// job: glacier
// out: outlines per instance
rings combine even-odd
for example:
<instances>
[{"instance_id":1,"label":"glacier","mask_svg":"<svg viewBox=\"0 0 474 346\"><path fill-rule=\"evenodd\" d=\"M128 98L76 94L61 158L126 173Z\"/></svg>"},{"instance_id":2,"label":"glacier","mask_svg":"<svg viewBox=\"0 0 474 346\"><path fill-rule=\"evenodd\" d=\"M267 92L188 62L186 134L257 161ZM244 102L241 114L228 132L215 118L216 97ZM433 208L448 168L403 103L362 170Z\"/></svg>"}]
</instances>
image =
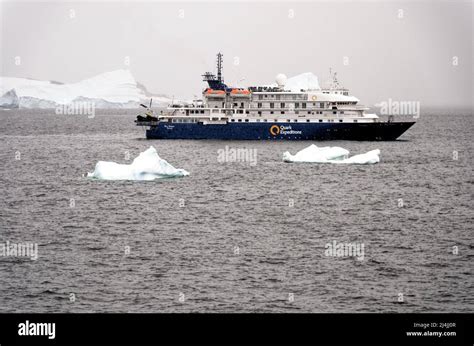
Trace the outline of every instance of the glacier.
<instances>
[{"instance_id":1,"label":"glacier","mask_svg":"<svg viewBox=\"0 0 474 346\"><path fill-rule=\"evenodd\" d=\"M148 103L151 96L155 106L168 105L172 99L163 95L151 95L141 84L137 83L129 70L122 69L114 71L103 73L94 77L75 83L64 84L56 82L35 80L24 78L0 77L0 108L26 108L30 109L41 108L56 108L57 106L70 104L76 102L93 102L96 108L137 108L140 103Z\"/></svg>"},{"instance_id":2,"label":"glacier","mask_svg":"<svg viewBox=\"0 0 474 346\"><path fill-rule=\"evenodd\" d=\"M321 163L344 164L374 164L380 162L380 150L376 149L363 154L356 155L349 157L350 152L346 149L339 147L317 147L316 145L312 144L293 155L287 151L283 153L283 161L291 163Z\"/></svg>"},{"instance_id":3,"label":"glacier","mask_svg":"<svg viewBox=\"0 0 474 346\"><path fill-rule=\"evenodd\" d=\"M178 169L174 167L165 160L160 158L156 150L152 145L148 149L138 155L131 164L119 164L114 162L100 161L97 163L93 172L87 173L88 178L103 180L123 180L146 181L151 181L157 179L189 176L189 172L183 169Z\"/></svg>"}]
</instances>

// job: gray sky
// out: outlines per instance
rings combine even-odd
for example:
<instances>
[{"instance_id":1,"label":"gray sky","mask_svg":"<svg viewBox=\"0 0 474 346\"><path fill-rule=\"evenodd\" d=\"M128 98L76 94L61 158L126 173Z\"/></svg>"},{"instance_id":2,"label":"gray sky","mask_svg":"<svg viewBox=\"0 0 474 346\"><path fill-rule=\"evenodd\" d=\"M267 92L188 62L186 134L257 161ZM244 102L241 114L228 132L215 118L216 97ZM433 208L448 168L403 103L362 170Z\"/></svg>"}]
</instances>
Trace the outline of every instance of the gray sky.
<instances>
[{"instance_id":1,"label":"gray sky","mask_svg":"<svg viewBox=\"0 0 474 346\"><path fill-rule=\"evenodd\" d=\"M473 3L469 1L375 2L368 1L338 2L226 2L92 2L1 2L1 75L5 76L74 82L105 72L128 67L137 80L153 92L184 97L199 95L204 85L200 75L206 71L215 71L215 54L220 50L224 55L224 76L228 85L245 78L241 86L270 83L280 71L288 76L310 71L317 75L321 83L327 79L329 66L336 70L343 85L368 106L387 99L420 101L422 106L470 106L473 98L472 80L473 60ZM15 65L15 56L21 57L21 65ZM124 64L126 56L130 57L130 67ZM453 65L453 57L458 57L458 66ZM71 10L76 13L71 19Z\"/></svg>"}]
</instances>

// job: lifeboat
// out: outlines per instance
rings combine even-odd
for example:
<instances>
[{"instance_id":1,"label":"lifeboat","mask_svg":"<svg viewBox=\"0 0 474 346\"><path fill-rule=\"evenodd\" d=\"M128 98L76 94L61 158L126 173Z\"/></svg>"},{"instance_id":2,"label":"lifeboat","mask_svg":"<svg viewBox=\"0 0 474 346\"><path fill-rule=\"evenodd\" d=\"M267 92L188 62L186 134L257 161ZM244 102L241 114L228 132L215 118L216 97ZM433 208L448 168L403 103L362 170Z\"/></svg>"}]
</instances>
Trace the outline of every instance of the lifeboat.
<instances>
[{"instance_id":1,"label":"lifeboat","mask_svg":"<svg viewBox=\"0 0 474 346\"><path fill-rule=\"evenodd\" d=\"M250 94L250 91L246 89L232 89L231 92L231 94L241 94L246 95Z\"/></svg>"},{"instance_id":2,"label":"lifeboat","mask_svg":"<svg viewBox=\"0 0 474 346\"><path fill-rule=\"evenodd\" d=\"M250 95L250 91L246 89L237 89L235 88L231 90L231 95L234 96L248 96Z\"/></svg>"},{"instance_id":3,"label":"lifeboat","mask_svg":"<svg viewBox=\"0 0 474 346\"><path fill-rule=\"evenodd\" d=\"M223 90L216 90L208 88L205 92L206 95L213 96L225 96L225 91Z\"/></svg>"}]
</instances>

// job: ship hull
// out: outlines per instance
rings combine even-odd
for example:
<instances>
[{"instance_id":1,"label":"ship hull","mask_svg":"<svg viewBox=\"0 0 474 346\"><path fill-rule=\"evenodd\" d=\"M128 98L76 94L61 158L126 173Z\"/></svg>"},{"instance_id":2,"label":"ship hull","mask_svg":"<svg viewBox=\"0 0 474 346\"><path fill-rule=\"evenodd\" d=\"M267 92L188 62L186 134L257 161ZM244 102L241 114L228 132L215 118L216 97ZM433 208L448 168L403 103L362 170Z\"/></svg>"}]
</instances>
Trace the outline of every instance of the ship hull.
<instances>
[{"instance_id":1,"label":"ship hull","mask_svg":"<svg viewBox=\"0 0 474 346\"><path fill-rule=\"evenodd\" d=\"M146 135L147 139L207 139L230 140L345 140L368 141L389 141L396 140L416 122L385 122L363 123L236 123L216 124L160 122L147 128Z\"/></svg>"}]
</instances>

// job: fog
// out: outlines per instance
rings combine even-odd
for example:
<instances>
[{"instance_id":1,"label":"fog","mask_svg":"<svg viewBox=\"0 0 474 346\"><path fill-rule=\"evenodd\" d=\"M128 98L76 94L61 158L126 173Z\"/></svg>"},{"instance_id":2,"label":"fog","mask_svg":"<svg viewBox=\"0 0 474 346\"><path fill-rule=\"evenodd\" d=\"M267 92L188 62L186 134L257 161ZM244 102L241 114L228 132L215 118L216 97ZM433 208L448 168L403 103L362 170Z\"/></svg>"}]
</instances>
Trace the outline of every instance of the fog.
<instances>
[{"instance_id":1,"label":"fog","mask_svg":"<svg viewBox=\"0 0 474 346\"><path fill-rule=\"evenodd\" d=\"M365 104L370 105L389 99L419 101L423 106L469 107L473 99L472 78L472 24L473 2L376 2L361 1L332 3L328 2L208 2L14 2L1 2L1 75L68 82L75 82L103 72L126 68L131 70L137 81L145 85L150 91L185 98L199 95L204 85L201 74L207 71L215 72L216 52L224 53L224 76L227 84L242 86L271 83L279 72L291 76L305 72L315 72L323 86L330 68L337 71L340 82Z\"/></svg>"}]
</instances>

